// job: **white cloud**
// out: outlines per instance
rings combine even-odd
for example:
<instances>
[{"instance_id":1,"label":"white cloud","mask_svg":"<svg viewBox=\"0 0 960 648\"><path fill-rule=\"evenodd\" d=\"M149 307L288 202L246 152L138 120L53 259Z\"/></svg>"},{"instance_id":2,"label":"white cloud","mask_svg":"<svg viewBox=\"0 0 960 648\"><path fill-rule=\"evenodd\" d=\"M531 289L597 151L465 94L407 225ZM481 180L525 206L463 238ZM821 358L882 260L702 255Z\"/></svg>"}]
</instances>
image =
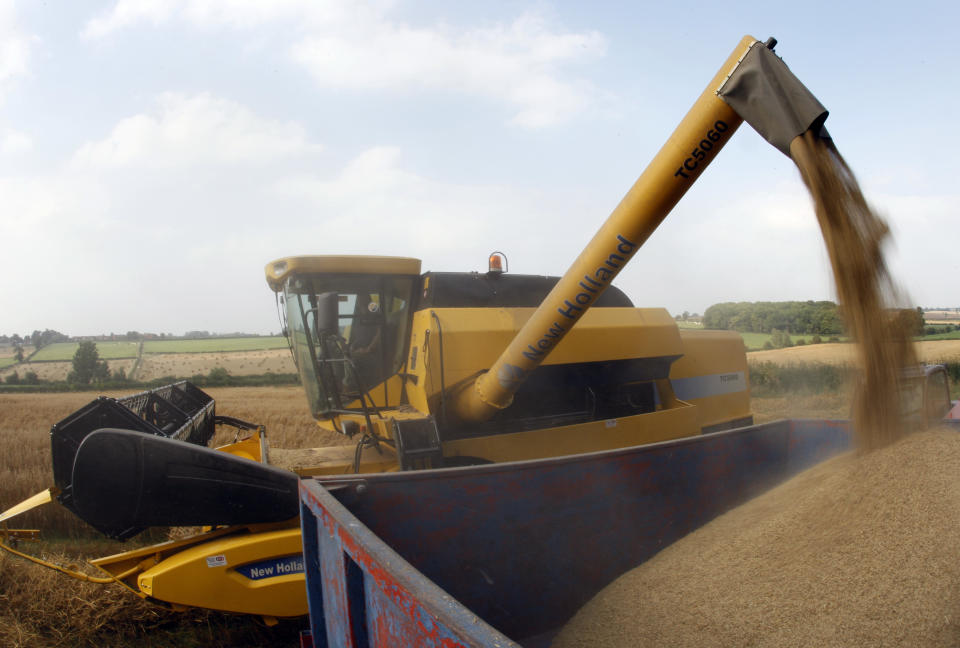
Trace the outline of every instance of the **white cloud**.
<instances>
[{"instance_id":1,"label":"white cloud","mask_svg":"<svg viewBox=\"0 0 960 648\"><path fill-rule=\"evenodd\" d=\"M905 231L915 230L928 233L939 229L944 230L954 226L958 196L948 194L902 195L879 193L868 197L869 201L881 214L885 215L894 227L901 223Z\"/></svg>"},{"instance_id":2,"label":"white cloud","mask_svg":"<svg viewBox=\"0 0 960 648\"><path fill-rule=\"evenodd\" d=\"M300 24L318 25L344 22L350 14L355 18L365 13L364 5L346 0L215 0L117 0L113 7L88 21L81 32L82 37L91 40L98 40L109 36L116 32L143 24L159 27L179 19L197 28L215 28L223 26L231 28L248 29L279 21L294 21Z\"/></svg>"},{"instance_id":3,"label":"white cloud","mask_svg":"<svg viewBox=\"0 0 960 648\"><path fill-rule=\"evenodd\" d=\"M956 292L954 279L960 272L960 264L956 252L956 206L960 197L955 194L908 195L878 194L870 197L870 202L889 223L892 231L888 256L892 273L906 287L917 302L925 306L951 301Z\"/></svg>"},{"instance_id":4,"label":"white cloud","mask_svg":"<svg viewBox=\"0 0 960 648\"><path fill-rule=\"evenodd\" d=\"M273 0L266 2L259 0L189 0L185 5L183 13L187 20L196 26L211 26L226 25L236 28L252 28L269 22L281 20L307 21L311 25L342 23L350 15L363 15L366 11L366 4L349 0Z\"/></svg>"},{"instance_id":5,"label":"white cloud","mask_svg":"<svg viewBox=\"0 0 960 648\"><path fill-rule=\"evenodd\" d=\"M92 39L102 38L116 31L144 22L151 24L155 26L166 23L179 8L178 3L167 0L118 0L111 10L102 15L89 20L81 33L82 37Z\"/></svg>"},{"instance_id":6,"label":"white cloud","mask_svg":"<svg viewBox=\"0 0 960 648\"><path fill-rule=\"evenodd\" d=\"M538 13L525 13L508 23L464 30L447 25L411 26L389 15L392 6L373 3L353 3L334 0L319 3L297 0L264 3L251 0L206 0L191 2L162 2L158 0L119 0L110 11L88 22L82 35L93 40L140 23L159 25L179 18L196 27L246 29L281 21L287 23L285 38L293 36L289 51L292 60L304 67L321 86L369 91L407 91L427 89L453 92L503 102L512 108L512 124L534 128L556 125L582 112L592 104L596 93L586 81L567 74L565 67L604 56L606 39L597 31L569 32L554 28Z\"/></svg>"},{"instance_id":7,"label":"white cloud","mask_svg":"<svg viewBox=\"0 0 960 648\"><path fill-rule=\"evenodd\" d=\"M316 236L300 238L298 245L305 238L323 249L301 250L300 253L341 253L345 251L414 256L463 250L463 241L489 235L491 228L490 217L497 215L496 204L511 204L499 188L445 184L424 177L403 168L400 150L394 147L375 147L363 152L347 163L336 175L329 177L303 175L278 181L275 188L276 195L298 205L298 210L314 214L307 226L314 230Z\"/></svg>"},{"instance_id":8,"label":"white cloud","mask_svg":"<svg viewBox=\"0 0 960 648\"><path fill-rule=\"evenodd\" d=\"M729 205L722 206L718 211L719 216L739 226L747 225L757 232L778 237L789 237L797 235L816 235L820 230L811 200L802 186L797 183L783 183L767 191L758 191L735 198ZM743 215L749 215L751 223L743 223Z\"/></svg>"},{"instance_id":9,"label":"white cloud","mask_svg":"<svg viewBox=\"0 0 960 648\"><path fill-rule=\"evenodd\" d=\"M73 163L79 166L119 166L140 165L154 167L206 164L235 164L264 163L295 154L318 150L309 143L302 127L293 123L283 123L260 118L244 106L206 93L190 96L166 92L158 99L158 110L152 114L139 114L121 120L105 139L85 144L74 156Z\"/></svg>"},{"instance_id":10,"label":"white cloud","mask_svg":"<svg viewBox=\"0 0 960 648\"><path fill-rule=\"evenodd\" d=\"M356 24L335 33L308 36L292 47L293 58L304 65L321 85L359 89L403 89L426 87L498 99L513 105L517 112L512 119L515 124L531 127L549 126L562 122L586 108L590 95L584 83L562 79L559 67L566 63L603 55L605 43L599 32L559 33L550 30L542 18L526 13L509 24L461 32L443 27L424 29L381 21L371 24Z\"/></svg>"},{"instance_id":11,"label":"white cloud","mask_svg":"<svg viewBox=\"0 0 960 648\"><path fill-rule=\"evenodd\" d=\"M15 3L11 0L0 0L0 102L3 99L6 89L13 80L26 75L29 69L31 50L36 41L36 37L25 33L21 29L16 18Z\"/></svg>"},{"instance_id":12,"label":"white cloud","mask_svg":"<svg viewBox=\"0 0 960 648\"><path fill-rule=\"evenodd\" d=\"M363 152L348 163L336 179L329 181L315 181L307 180L295 181L291 186L299 186L307 191L314 199L333 200L351 200L357 196L369 195L373 193L393 192L404 188L411 190L423 182L420 178L399 168L400 150L395 147L382 146L373 148Z\"/></svg>"},{"instance_id":13,"label":"white cloud","mask_svg":"<svg viewBox=\"0 0 960 648\"><path fill-rule=\"evenodd\" d=\"M0 155L13 155L30 151L33 147L32 139L27 135L21 132L10 129L0 130Z\"/></svg>"},{"instance_id":14,"label":"white cloud","mask_svg":"<svg viewBox=\"0 0 960 648\"><path fill-rule=\"evenodd\" d=\"M38 327L25 316L32 311L57 311L63 300L83 301L81 296L97 285L108 285L114 268L109 262L111 246L116 244L105 231L108 200L104 186L60 174L47 176L0 178L0 203L5 217L0 218L0 239L8 243L7 261L18 274L19 280L5 282L0 288L0 310L11 325L24 330ZM61 328L67 325L72 316L69 310L63 310L57 316ZM44 296L37 300L38 291Z\"/></svg>"},{"instance_id":15,"label":"white cloud","mask_svg":"<svg viewBox=\"0 0 960 648\"><path fill-rule=\"evenodd\" d=\"M30 180L19 178L0 178L0 202L3 206L4 218L0 219L0 238L5 241L30 240L57 211L59 207L59 197L52 191L49 183L41 180ZM20 248L18 244L13 248Z\"/></svg>"},{"instance_id":16,"label":"white cloud","mask_svg":"<svg viewBox=\"0 0 960 648\"><path fill-rule=\"evenodd\" d=\"M184 320L169 304L179 304L188 312L201 313L210 306L209 290L184 291L183 277L192 277L197 286L231 285L221 296L241 306L242 315L222 316L217 325L223 330L270 327L270 310L257 311L257 299L249 299L250 293L268 295L260 285L237 281L229 273L255 268L264 262L263 241L280 225L266 188L289 167L311 164L319 147L310 144L299 124L267 121L240 104L204 94L194 96L162 95L155 110L119 121L102 140L87 142L60 166L45 173L0 176L0 239L9 242L8 264L21 272L25 280L0 285L0 309L12 330L47 326L75 334L103 331L104 312L119 330L175 330ZM232 238L242 241L252 256L224 261L215 249ZM117 304L117 294L144 301L125 312ZM197 249L208 244L215 248L212 254L197 255Z\"/></svg>"},{"instance_id":17,"label":"white cloud","mask_svg":"<svg viewBox=\"0 0 960 648\"><path fill-rule=\"evenodd\" d=\"M94 333L107 329L173 331L186 326L223 330L275 330L274 314L260 268L272 258L298 253L419 255L433 269L480 269L488 251L502 245L502 232L510 230L532 241L523 213L538 223L543 209L522 193L500 187L446 184L410 170L397 147L374 147L342 163L312 155L294 155L267 166L233 163L260 160L261 156L314 151L295 125L278 125L258 117L242 106L209 96L188 97L165 95L156 110L120 120L103 139L84 144L58 169L42 175L0 177L0 206L18 218L0 219L0 240L33 242L9 247L8 264L28 272L31 280L0 285L0 311L8 314L8 328L51 327L73 334ZM128 295L135 308L117 306L117 295ZM195 313L200 322L187 323L182 313ZM465 261L462 254L480 249L475 258ZM253 136L252 143L233 143L233 139ZM219 150L221 141L241 149ZM29 312L15 312L19 305L30 303ZM45 294L40 303L33 298L37 289ZM318 161L331 171L317 173ZM194 290L185 290L186 277Z\"/></svg>"}]
</instances>

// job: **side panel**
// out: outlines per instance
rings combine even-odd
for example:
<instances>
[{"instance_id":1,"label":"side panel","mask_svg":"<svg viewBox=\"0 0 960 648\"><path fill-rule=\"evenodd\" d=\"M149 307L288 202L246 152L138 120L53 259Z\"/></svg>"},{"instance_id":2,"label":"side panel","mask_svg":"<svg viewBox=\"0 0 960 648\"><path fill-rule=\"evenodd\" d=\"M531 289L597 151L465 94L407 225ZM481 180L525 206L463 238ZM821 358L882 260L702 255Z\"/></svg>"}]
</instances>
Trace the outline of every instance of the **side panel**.
<instances>
[{"instance_id":1,"label":"side panel","mask_svg":"<svg viewBox=\"0 0 960 648\"><path fill-rule=\"evenodd\" d=\"M697 406L700 429L710 430L733 421L747 420L752 423L749 382L749 373L743 341L738 333L729 331L693 330L681 329L680 333L683 344L683 356L674 362L671 368L670 378L677 397Z\"/></svg>"},{"instance_id":2,"label":"side panel","mask_svg":"<svg viewBox=\"0 0 960 648\"><path fill-rule=\"evenodd\" d=\"M697 407L683 404L675 408L627 417L607 419L566 426L470 438L443 442L444 457L470 456L479 457L495 462L529 460L634 446L699 434L700 430L697 420Z\"/></svg>"},{"instance_id":3,"label":"side panel","mask_svg":"<svg viewBox=\"0 0 960 648\"><path fill-rule=\"evenodd\" d=\"M354 560L386 593L394 590L393 580L423 576L443 590L430 597L460 602L479 618L515 640L529 644L547 640L576 610L613 579L720 514L849 446L849 432L846 423L817 421L782 421L774 423L652 445L552 459L465 468L366 476L350 480L326 478L301 484L301 496L317 520ZM324 608L328 618L332 613L327 592L346 591L345 573L338 568L323 574ZM392 612L379 610L375 614L410 616L412 608L401 606ZM346 508L332 502L324 487L335 488L335 496ZM408 604L424 605L417 591L405 590L417 598ZM327 551L322 540L306 552ZM308 585L321 575L308 569L307 578ZM362 537L364 553L352 553Z\"/></svg>"},{"instance_id":4,"label":"side panel","mask_svg":"<svg viewBox=\"0 0 960 648\"><path fill-rule=\"evenodd\" d=\"M310 576L307 580L311 631L315 647L392 647L398 646L437 647L499 646L504 648L517 647L514 643L488 625L421 574L363 526L325 489L317 481L304 481L301 486L302 518L305 563Z\"/></svg>"},{"instance_id":5,"label":"side panel","mask_svg":"<svg viewBox=\"0 0 960 648\"><path fill-rule=\"evenodd\" d=\"M304 615L307 611L303 590L304 565L301 555L301 539L299 529L293 528L260 533L245 533L212 540L176 553L138 576L137 585L144 594L158 600L190 607L208 608L232 612L283 617Z\"/></svg>"},{"instance_id":6,"label":"side panel","mask_svg":"<svg viewBox=\"0 0 960 648\"><path fill-rule=\"evenodd\" d=\"M491 366L534 312L534 308L464 308L421 311L414 314L411 348L407 360L408 371L418 379L417 385L407 389L423 393L410 396L411 405L426 412L426 399L441 391L441 352L443 359L443 381L447 387L474 377ZM611 307L588 310L543 364L567 364L627 359L679 356L684 351L675 321L662 309Z\"/></svg>"}]
</instances>

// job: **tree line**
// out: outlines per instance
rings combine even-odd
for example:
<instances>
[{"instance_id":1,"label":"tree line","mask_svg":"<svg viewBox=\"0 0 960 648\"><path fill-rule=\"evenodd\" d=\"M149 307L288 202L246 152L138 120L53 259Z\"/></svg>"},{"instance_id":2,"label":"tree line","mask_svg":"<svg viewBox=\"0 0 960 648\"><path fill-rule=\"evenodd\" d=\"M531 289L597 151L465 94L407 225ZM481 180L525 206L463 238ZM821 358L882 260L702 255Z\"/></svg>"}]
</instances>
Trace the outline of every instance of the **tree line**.
<instances>
[{"instance_id":1,"label":"tree line","mask_svg":"<svg viewBox=\"0 0 960 648\"><path fill-rule=\"evenodd\" d=\"M56 342L65 342L70 341L70 337L53 329L46 329L42 331L35 329L32 333L21 336L15 333L11 335L0 334L0 343L11 344L16 346L21 345L32 345L38 349Z\"/></svg>"},{"instance_id":2,"label":"tree line","mask_svg":"<svg viewBox=\"0 0 960 648\"><path fill-rule=\"evenodd\" d=\"M73 385L86 385L102 383L112 378L118 381L126 381L125 372L121 369L111 375L107 362L101 359L95 343L91 341L80 342L72 360L72 368L67 377L67 383ZM6 384L15 385L36 385L42 382L34 371L27 371L24 377L20 377L18 372L12 372L5 379ZM23 361L21 356L17 361Z\"/></svg>"},{"instance_id":3,"label":"tree line","mask_svg":"<svg viewBox=\"0 0 960 648\"><path fill-rule=\"evenodd\" d=\"M32 334L27 334L22 337L18 334L6 335L0 334L0 344L11 344L14 348L14 357L17 362L23 362L25 358L24 345L32 345L38 350L43 347L56 342L65 342L70 340L68 336L52 329L45 329L44 331L34 330Z\"/></svg>"},{"instance_id":4,"label":"tree line","mask_svg":"<svg viewBox=\"0 0 960 648\"><path fill-rule=\"evenodd\" d=\"M704 313L703 320L704 328L732 330L741 332L772 333L775 329L793 334L825 335L830 336L843 334L843 321L837 304L831 301L786 301L784 302L725 302L712 305Z\"/></svg>"},{"instance_id":5,"label":"tree line","mask_svg":"<svg viewBox=\"0 0 960 648\"><path fill-rule=\"evenodd\" d=\"M841 308L832 301L809 301L759 302L727 302L715 304L707 308L703 316L704 328L734 330L739 332L770 333L777 331L797 335L839 336L845 332ZM893 311L893 315L901 320L905 331L912 335L923 335L925 324L922 308L900 309Z\"/></svg>"}]
</instances>

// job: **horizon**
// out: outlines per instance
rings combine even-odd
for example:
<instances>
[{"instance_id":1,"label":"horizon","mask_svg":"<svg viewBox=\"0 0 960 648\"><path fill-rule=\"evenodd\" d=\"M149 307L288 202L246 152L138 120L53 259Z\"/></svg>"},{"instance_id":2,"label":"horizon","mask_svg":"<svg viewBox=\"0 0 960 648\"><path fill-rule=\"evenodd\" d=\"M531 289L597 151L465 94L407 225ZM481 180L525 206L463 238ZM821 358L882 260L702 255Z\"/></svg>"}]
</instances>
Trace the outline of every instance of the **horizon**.
<instances>
[{"instance_id":1,"label":"horizon","mask_svg":"<svg viewBox=\"0 0 960 648\"><path fill-rule=\"evenodd\" d=\"M70 339L69 343L88 340L103 341L141 341L147 338L154 339L188 339L262 337L284 337L282 330L263 333L236 331L204 331L192 329L179 333L147 331L130 331L123 333L100 333L74 334L49 328L43 329L34 329L30 332L25 334L0 332L0 344L5 345L13 344L9 340L16 334L22 339L28 339L36 332L43 332L49 330L62 334ZM954 307L929 307L915 306L922 310L925 316L929 313L960 313L960 306ZM678 313L670 313L675 320L685 321L692 319L703 319L704 313L695 311L685 311ZM711 306L737 302L717 302ZM790 301L806 302L815 300L783 300ZM134 334L139 337L129 338L130 334ZM682 318L684 312L689 314ZM746 303L760 303L748 301Z\"/></svg>"}]
</instances>

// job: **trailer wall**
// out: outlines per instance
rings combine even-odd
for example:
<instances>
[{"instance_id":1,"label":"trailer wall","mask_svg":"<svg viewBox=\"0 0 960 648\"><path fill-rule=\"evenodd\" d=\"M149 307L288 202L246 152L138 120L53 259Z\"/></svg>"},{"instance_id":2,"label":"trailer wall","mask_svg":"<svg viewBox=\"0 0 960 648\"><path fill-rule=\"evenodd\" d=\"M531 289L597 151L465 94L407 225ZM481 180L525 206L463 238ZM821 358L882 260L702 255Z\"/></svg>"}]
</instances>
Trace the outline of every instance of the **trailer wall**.
<instances>
[{"instance_id":1,"label":"trailer wall","mask_svg":"<svg viewBox=\"0 0 960 648\"><path fill-rule=\"evenodd\" d=\"M651 445L551 459L461 468L308 480L301 483L302 520L312 632L317 646L325 636L336 646L507 646L512 639L526 646L546 646L552 636L580 607L608 583L699 526L807 468L849 447L851 439L846 421L789 420Z\"/></svg>"}]
</instances>

